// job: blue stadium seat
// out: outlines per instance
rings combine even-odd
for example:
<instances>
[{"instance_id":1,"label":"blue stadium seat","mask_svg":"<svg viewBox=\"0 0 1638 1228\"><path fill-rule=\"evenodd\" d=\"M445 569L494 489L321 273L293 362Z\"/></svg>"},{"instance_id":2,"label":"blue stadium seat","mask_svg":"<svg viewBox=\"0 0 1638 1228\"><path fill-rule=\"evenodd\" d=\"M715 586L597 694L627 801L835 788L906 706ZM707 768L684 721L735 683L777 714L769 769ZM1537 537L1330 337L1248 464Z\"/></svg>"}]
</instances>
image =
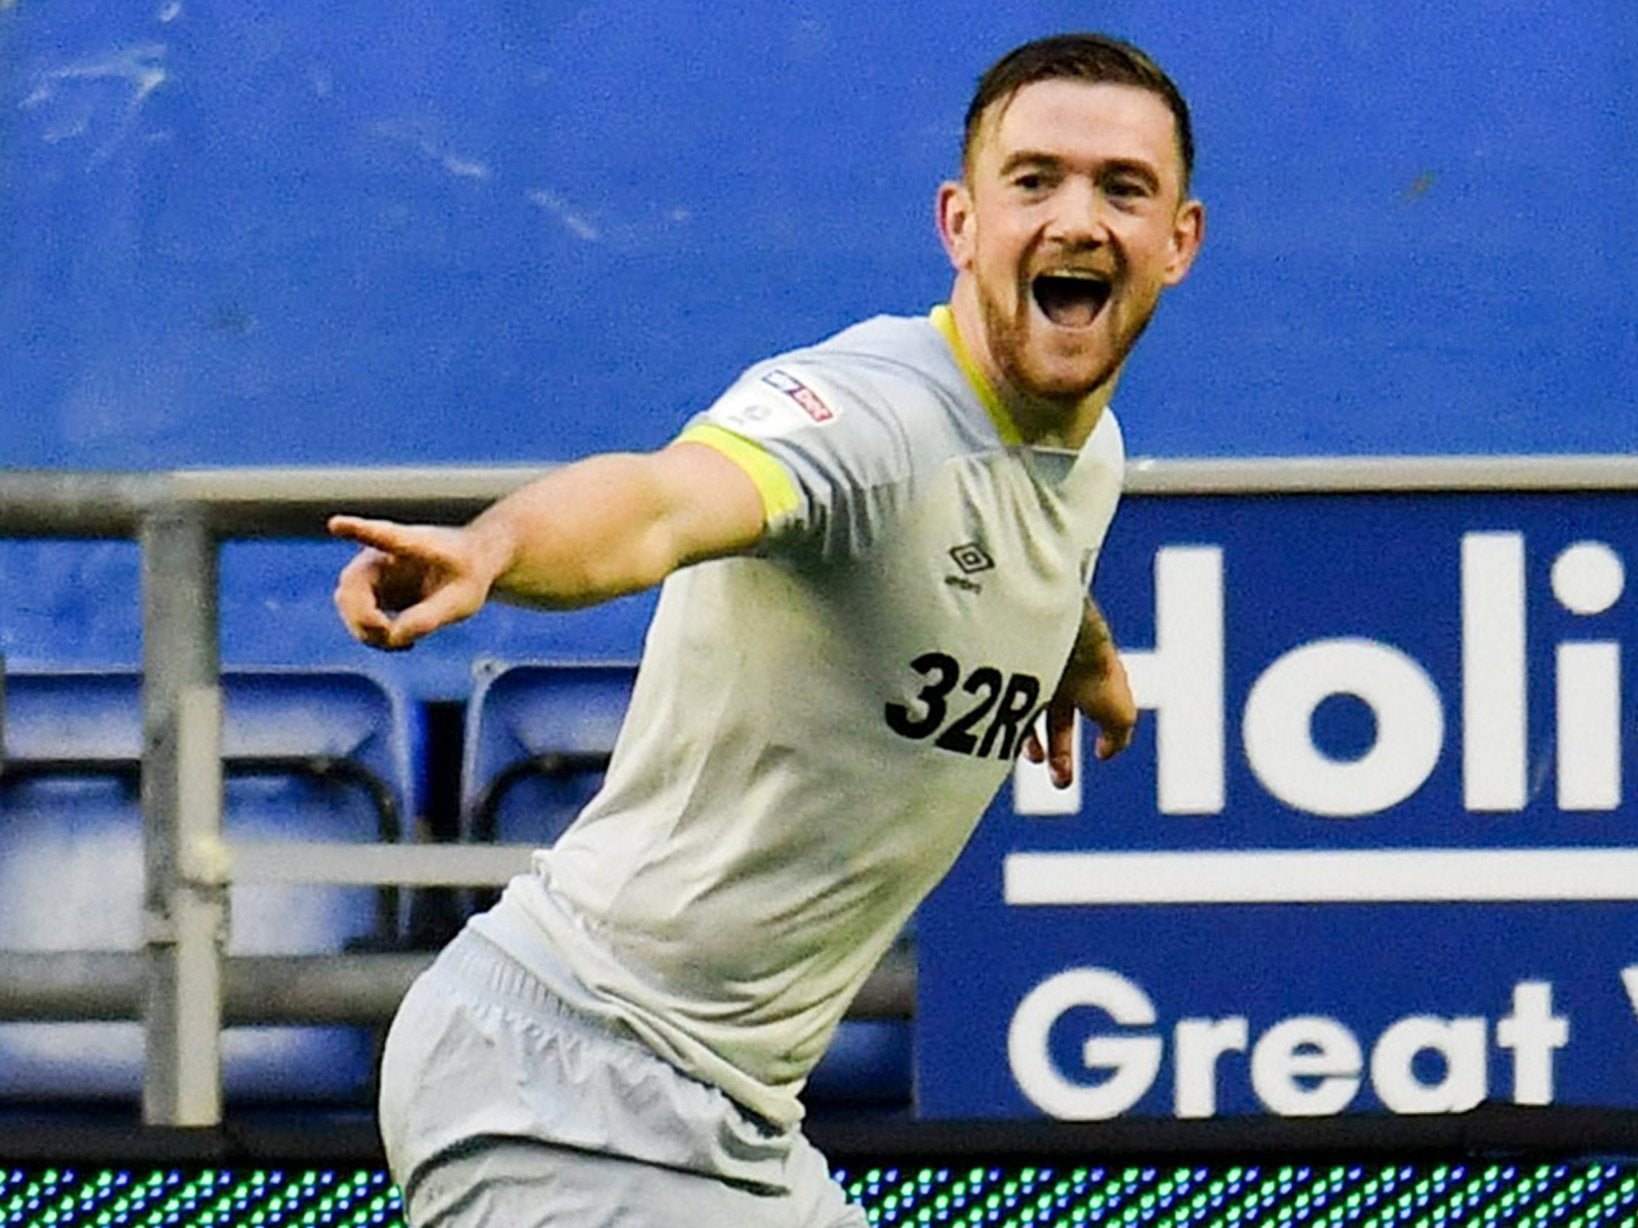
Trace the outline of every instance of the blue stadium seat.
<instances>
[{"instance_id":1,"label":"blue stadium seat","mask_svg":"<svg viewBox=\"0 0 1638 1228\"><path fill-rule=\"evenodd\" d=\"M599 788L635 681L635 665L573 662L503 662L486 659L477 665L467 714L462 783L462 835L465 840L550 845ZM850 1020L843 1022L829 1052L813 1073L806 1098L812 1108L905 1108L911 1096L911 1027L905 1020Z\"/></svg>"},{"instance_id":2,"label":"blue stadium seat","mask_svg":"<svg viewBox=\"0 0 1638 1228\"><path fill-rule=\"evenodd\" d=\"M462 836L469 841L551 844L599 788L631 694L636 666L622 663L506 663L487 658L474 665L474 682L467 713L462 770Z\"/></svg>"},{"instance_id":3,"label":"blue stadium seat","mask_svg":"<svg viewBox=\"0 0 1638 1228\"><path fill-rule=\"evenodd\" d=\"M133 950L140 946L143 863L139 781L142 739L141 674L136 669L11 670L4 676L3 769L0 773L0 950ZM411 724L402 696L374 676L345 668L224 670L225 827L229 838L396 841L404 838L411 797ZM396 891L251 882L232 886L229 954L302 954L398 944L403 922ZM0 1023L0 1101L124 1099L141 1087L142 1035L137 1022ZM375 1040L369 1028L260 1026L227 1028L223 1041L225 1093L243 1101L346 1101L368 1092Z\"/></svg>"},{"instance_id":4,"label":"blue stadium seat","mask_svg":"<svg viewBox=\"0 0 1638 1228\"><path fill-rule=\"evenodd\" d=\"M908 1111L912 1099L913 1031L909 1021L900 1019L846 1019L838 1029L824 1058L811 1074L803 1099L811 1110L834 1108Z\"/></svg>"}]
</instances>

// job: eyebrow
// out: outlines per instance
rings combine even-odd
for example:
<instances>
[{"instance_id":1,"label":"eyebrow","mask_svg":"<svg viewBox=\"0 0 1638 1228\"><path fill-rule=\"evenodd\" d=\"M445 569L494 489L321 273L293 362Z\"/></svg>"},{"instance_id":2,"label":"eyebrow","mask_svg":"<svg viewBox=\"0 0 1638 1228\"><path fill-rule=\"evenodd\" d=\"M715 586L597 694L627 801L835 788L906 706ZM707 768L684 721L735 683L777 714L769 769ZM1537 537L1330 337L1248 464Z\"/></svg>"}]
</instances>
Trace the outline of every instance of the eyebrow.
<instances>
[{"instance_id":1,"label":"eyebrow","mask_svg":"<svg viewBox=\"0 0 1638 1228\"><path fill-rule=\"evenodd\" d=\"M1049 168L1061 166L1064 161L1057 156L1040 151L1022 150L1013 153L1006 158L999 169L999 174L1004 177L1026 167L1038 167Z\"/></svg>"}]
</instances>

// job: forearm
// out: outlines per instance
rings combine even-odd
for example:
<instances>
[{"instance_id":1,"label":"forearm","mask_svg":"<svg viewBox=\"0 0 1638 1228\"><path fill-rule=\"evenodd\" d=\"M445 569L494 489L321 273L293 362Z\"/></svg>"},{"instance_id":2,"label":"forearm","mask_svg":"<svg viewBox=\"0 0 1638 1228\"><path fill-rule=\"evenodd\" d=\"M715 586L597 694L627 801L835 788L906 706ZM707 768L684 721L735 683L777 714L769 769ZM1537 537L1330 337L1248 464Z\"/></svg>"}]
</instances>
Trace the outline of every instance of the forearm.
<instances>
[{"instance_id":1,"label":"forearm","mask_svg":"<svg viewBox=\"0 0 1638 1228\"><path fill-rule=\"evenodd\" d=\"M534 481L497 502L471 522L467 530L481 570L492 576L494 597L551 608L572 608L593 604L656 584L666 573L661 561L655 558L647 528L659 517L641 457L611 453L576 462Z\"/></svg>"},{"instance_id":2,"label":"forearm","mask_svg":"<svg viewBox=\"0 0 1638 1228\"><path fill-rule=\"evenodd\" d=\"M723 500L721 473L711 467L728 463L694 446L651 454L605 454L574 463L534 481L486 510L466 529L483 566L493 577L493 595L506 600L558 610L587 606L651 587L683 564L750 546L761 532L760 506L753 497Z\"/></svg>"}]
</instances>

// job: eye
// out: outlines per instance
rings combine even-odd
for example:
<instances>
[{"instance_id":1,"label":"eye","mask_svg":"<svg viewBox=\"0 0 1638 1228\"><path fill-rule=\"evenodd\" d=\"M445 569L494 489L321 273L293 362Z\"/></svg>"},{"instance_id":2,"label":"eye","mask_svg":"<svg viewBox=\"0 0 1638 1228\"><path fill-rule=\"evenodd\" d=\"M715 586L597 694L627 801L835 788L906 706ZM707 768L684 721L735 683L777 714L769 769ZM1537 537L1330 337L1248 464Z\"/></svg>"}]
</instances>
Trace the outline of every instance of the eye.
<instances>
[{"instance_id":1,"label":"eye","mask_svg":"<svg viewBox=\"0 0 1638 1228\"><path fill-rule=\"evenodd\" d=\"M1049 167L1038 167L1031 169L1021 169L1012 176L1009 182L1014 190L1026 196L1039 196L1050 192L1056 185L1060 176Z\"/></svg>"},{"instance_id":2,"label":"eye","mask_svg":"<svg viewBox=\"0 0 1638 1228\"><path fill-rule=\"evenodd\" d=\"M1142 177L1131 175L1114 175L1104 182L1104 192L1117 206L1125 208L1135 208L1154 195L1153 185Z\"/></svg>"}]
</instances>

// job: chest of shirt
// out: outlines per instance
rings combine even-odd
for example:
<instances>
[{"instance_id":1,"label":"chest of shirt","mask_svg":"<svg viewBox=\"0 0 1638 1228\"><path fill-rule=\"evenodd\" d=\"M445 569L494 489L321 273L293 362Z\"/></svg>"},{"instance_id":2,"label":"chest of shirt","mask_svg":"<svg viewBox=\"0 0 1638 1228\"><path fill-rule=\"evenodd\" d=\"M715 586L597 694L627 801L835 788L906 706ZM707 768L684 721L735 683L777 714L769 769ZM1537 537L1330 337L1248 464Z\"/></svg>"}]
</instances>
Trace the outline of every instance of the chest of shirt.
<instances>
[{"instance_id":1,"label":"chest of shirt","mask_svg":"<svg viewBox=\"0 0 1638 1228\"><path fill-rule=\"evenodd\" d=\"M980 758L1011 759L1027 722L1051 694L1079 626L1086 589L1101 532L1096 509L1069 497L1006 454L952 463L896 509L869 553L838 570L833 611L851 644L855 681L873 691L888 729L901 738Z\"/></svg>"}]
</instances>

